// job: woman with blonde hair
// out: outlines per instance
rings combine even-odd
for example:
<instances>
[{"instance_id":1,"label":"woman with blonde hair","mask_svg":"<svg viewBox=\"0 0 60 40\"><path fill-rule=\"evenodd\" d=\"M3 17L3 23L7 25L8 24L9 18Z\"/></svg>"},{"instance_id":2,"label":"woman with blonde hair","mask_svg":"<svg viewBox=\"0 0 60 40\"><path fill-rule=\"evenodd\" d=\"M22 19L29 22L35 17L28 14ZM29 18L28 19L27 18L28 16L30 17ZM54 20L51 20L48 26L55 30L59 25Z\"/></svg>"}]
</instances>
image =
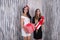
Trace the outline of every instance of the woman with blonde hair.
<instances>
[{"instance_id":1,"label":"woman with blonde hair","mask_svg":"<svg viewBox=\"0 0 60 40\"><path fill-rule=\"evenodd\" d=\"M42 40L42 25L37 31L36 28L33 34L34 39L37 40ZM36 25L37 24L40 19L41 21L41 13L40 9L36 9L35 12L35 16L33 17L33 21L32 22Z\"/></svg>"}]
</instances>

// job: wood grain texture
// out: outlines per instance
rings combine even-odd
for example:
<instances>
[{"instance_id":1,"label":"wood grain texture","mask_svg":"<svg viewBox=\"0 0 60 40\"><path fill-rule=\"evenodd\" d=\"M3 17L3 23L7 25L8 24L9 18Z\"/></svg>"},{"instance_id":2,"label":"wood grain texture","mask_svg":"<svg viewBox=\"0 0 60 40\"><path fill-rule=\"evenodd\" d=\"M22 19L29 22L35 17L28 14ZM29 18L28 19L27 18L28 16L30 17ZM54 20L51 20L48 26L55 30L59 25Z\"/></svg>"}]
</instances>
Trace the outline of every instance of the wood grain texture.
<instances>
[{"instance_id":1,"label":"wood grain texture","mask_svg":"<svg viewBox=\"0 0 60 40\"><path fill-rule=\"evenodd\" d=\"M0 0L0 40L23 40L22 35L21 37L21 32L20 21L20 17L22 13L22 9L24 5L25 6L27 3L29 6L30 8L31 6L30 11L31 16L35 15L34 14L34 12L36 8L40 8L42 12L42 16L43 14L45 18L45 22L44 27L45 28L43 32L43 40L60 40L60 0L42 0L40 4L40 0L32 0L34 1L30 0ZM32 39L33 40L33 36ZM33 3L33 4L32 5L32 3ZM36 4L35 5L35 3L36 3ZM40 5L41 4L43 5ZM31 12L31 10L32 10L32 11Z\"/></svg>"}]
</instances>

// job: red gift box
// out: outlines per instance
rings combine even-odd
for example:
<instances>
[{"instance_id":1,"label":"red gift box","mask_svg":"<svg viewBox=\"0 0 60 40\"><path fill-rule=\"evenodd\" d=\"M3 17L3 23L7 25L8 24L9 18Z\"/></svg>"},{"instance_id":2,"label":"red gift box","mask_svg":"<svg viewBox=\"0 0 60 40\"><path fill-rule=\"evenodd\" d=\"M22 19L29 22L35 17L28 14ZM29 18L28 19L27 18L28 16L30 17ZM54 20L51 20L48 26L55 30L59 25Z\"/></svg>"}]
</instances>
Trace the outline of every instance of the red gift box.
<instances>
[{"instance_id":1,"label":"red gift box","mask_svg":"<svg viewBox=\"0 0 60 40\"><path fill-rule=\"evenodd\" d=\"M41 27L44 22L44 16L41 16L41 20L38 20L40 21L36 24L35 28L36 26L36 30L37 30Z\"/></svg>"},{"instance_id":2,"label":"red gift box","mask_svg":"<svg viewBox=\"0 0 60 40\"><path fill-rule=\"evenodd\" d=\"M31 23L27 23L29 24L24 25L25 32L28 33L32 33L35 29L34 30L34 25Z\"/></svg>"}]
</instances>

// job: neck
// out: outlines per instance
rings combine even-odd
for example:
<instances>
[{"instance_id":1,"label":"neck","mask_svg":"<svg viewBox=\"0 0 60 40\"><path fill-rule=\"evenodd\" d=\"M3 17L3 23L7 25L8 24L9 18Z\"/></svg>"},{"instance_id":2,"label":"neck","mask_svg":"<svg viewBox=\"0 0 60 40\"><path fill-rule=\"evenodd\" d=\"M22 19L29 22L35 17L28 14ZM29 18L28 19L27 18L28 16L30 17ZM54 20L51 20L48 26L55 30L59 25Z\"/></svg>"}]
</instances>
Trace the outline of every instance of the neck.
<instances>
[{"instance_id":1,"label":"neck","mask_svg":"<svg viewBox=\"0 0 60 40\"><path fill-rule=\"evenodd\" d=\"M23 15L26 16L27 16L25 12Z\"/></svg>"}]
</instances>

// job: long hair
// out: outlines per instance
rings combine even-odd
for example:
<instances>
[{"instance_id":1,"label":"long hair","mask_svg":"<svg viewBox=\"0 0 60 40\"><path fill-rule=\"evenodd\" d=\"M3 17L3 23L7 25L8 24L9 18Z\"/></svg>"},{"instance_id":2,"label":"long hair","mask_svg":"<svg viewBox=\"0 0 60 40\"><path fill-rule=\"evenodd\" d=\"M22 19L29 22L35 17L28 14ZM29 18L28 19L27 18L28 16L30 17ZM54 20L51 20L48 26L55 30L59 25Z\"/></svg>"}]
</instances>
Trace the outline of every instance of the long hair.
<instances>
[{"instance_id":1,"label":"long hair","mask_svg":"<svg viewBox=\"0 0 60 40\"><path fill-rule=\"evenodd\" d=\"M39 19L41 16L41 12L40 13L38 18L37 11L38 10L40 11L40 10L41 9L36 9L35 12L35 16L33 16L37 19Z\"/></svg>"},{"instance_id":2,"label":"long hair","mask_svg":"<svg viewBox=\"0 0 60 40\"><path fill-rule=\"evenodd\" d=\"M29 6L28 5L24 6L23 10L22 10L24 14L24 8L28 7L28 10L27 15L30 19L31 21L31 17L29 13Z\"/></svg>"}]
</instances>

